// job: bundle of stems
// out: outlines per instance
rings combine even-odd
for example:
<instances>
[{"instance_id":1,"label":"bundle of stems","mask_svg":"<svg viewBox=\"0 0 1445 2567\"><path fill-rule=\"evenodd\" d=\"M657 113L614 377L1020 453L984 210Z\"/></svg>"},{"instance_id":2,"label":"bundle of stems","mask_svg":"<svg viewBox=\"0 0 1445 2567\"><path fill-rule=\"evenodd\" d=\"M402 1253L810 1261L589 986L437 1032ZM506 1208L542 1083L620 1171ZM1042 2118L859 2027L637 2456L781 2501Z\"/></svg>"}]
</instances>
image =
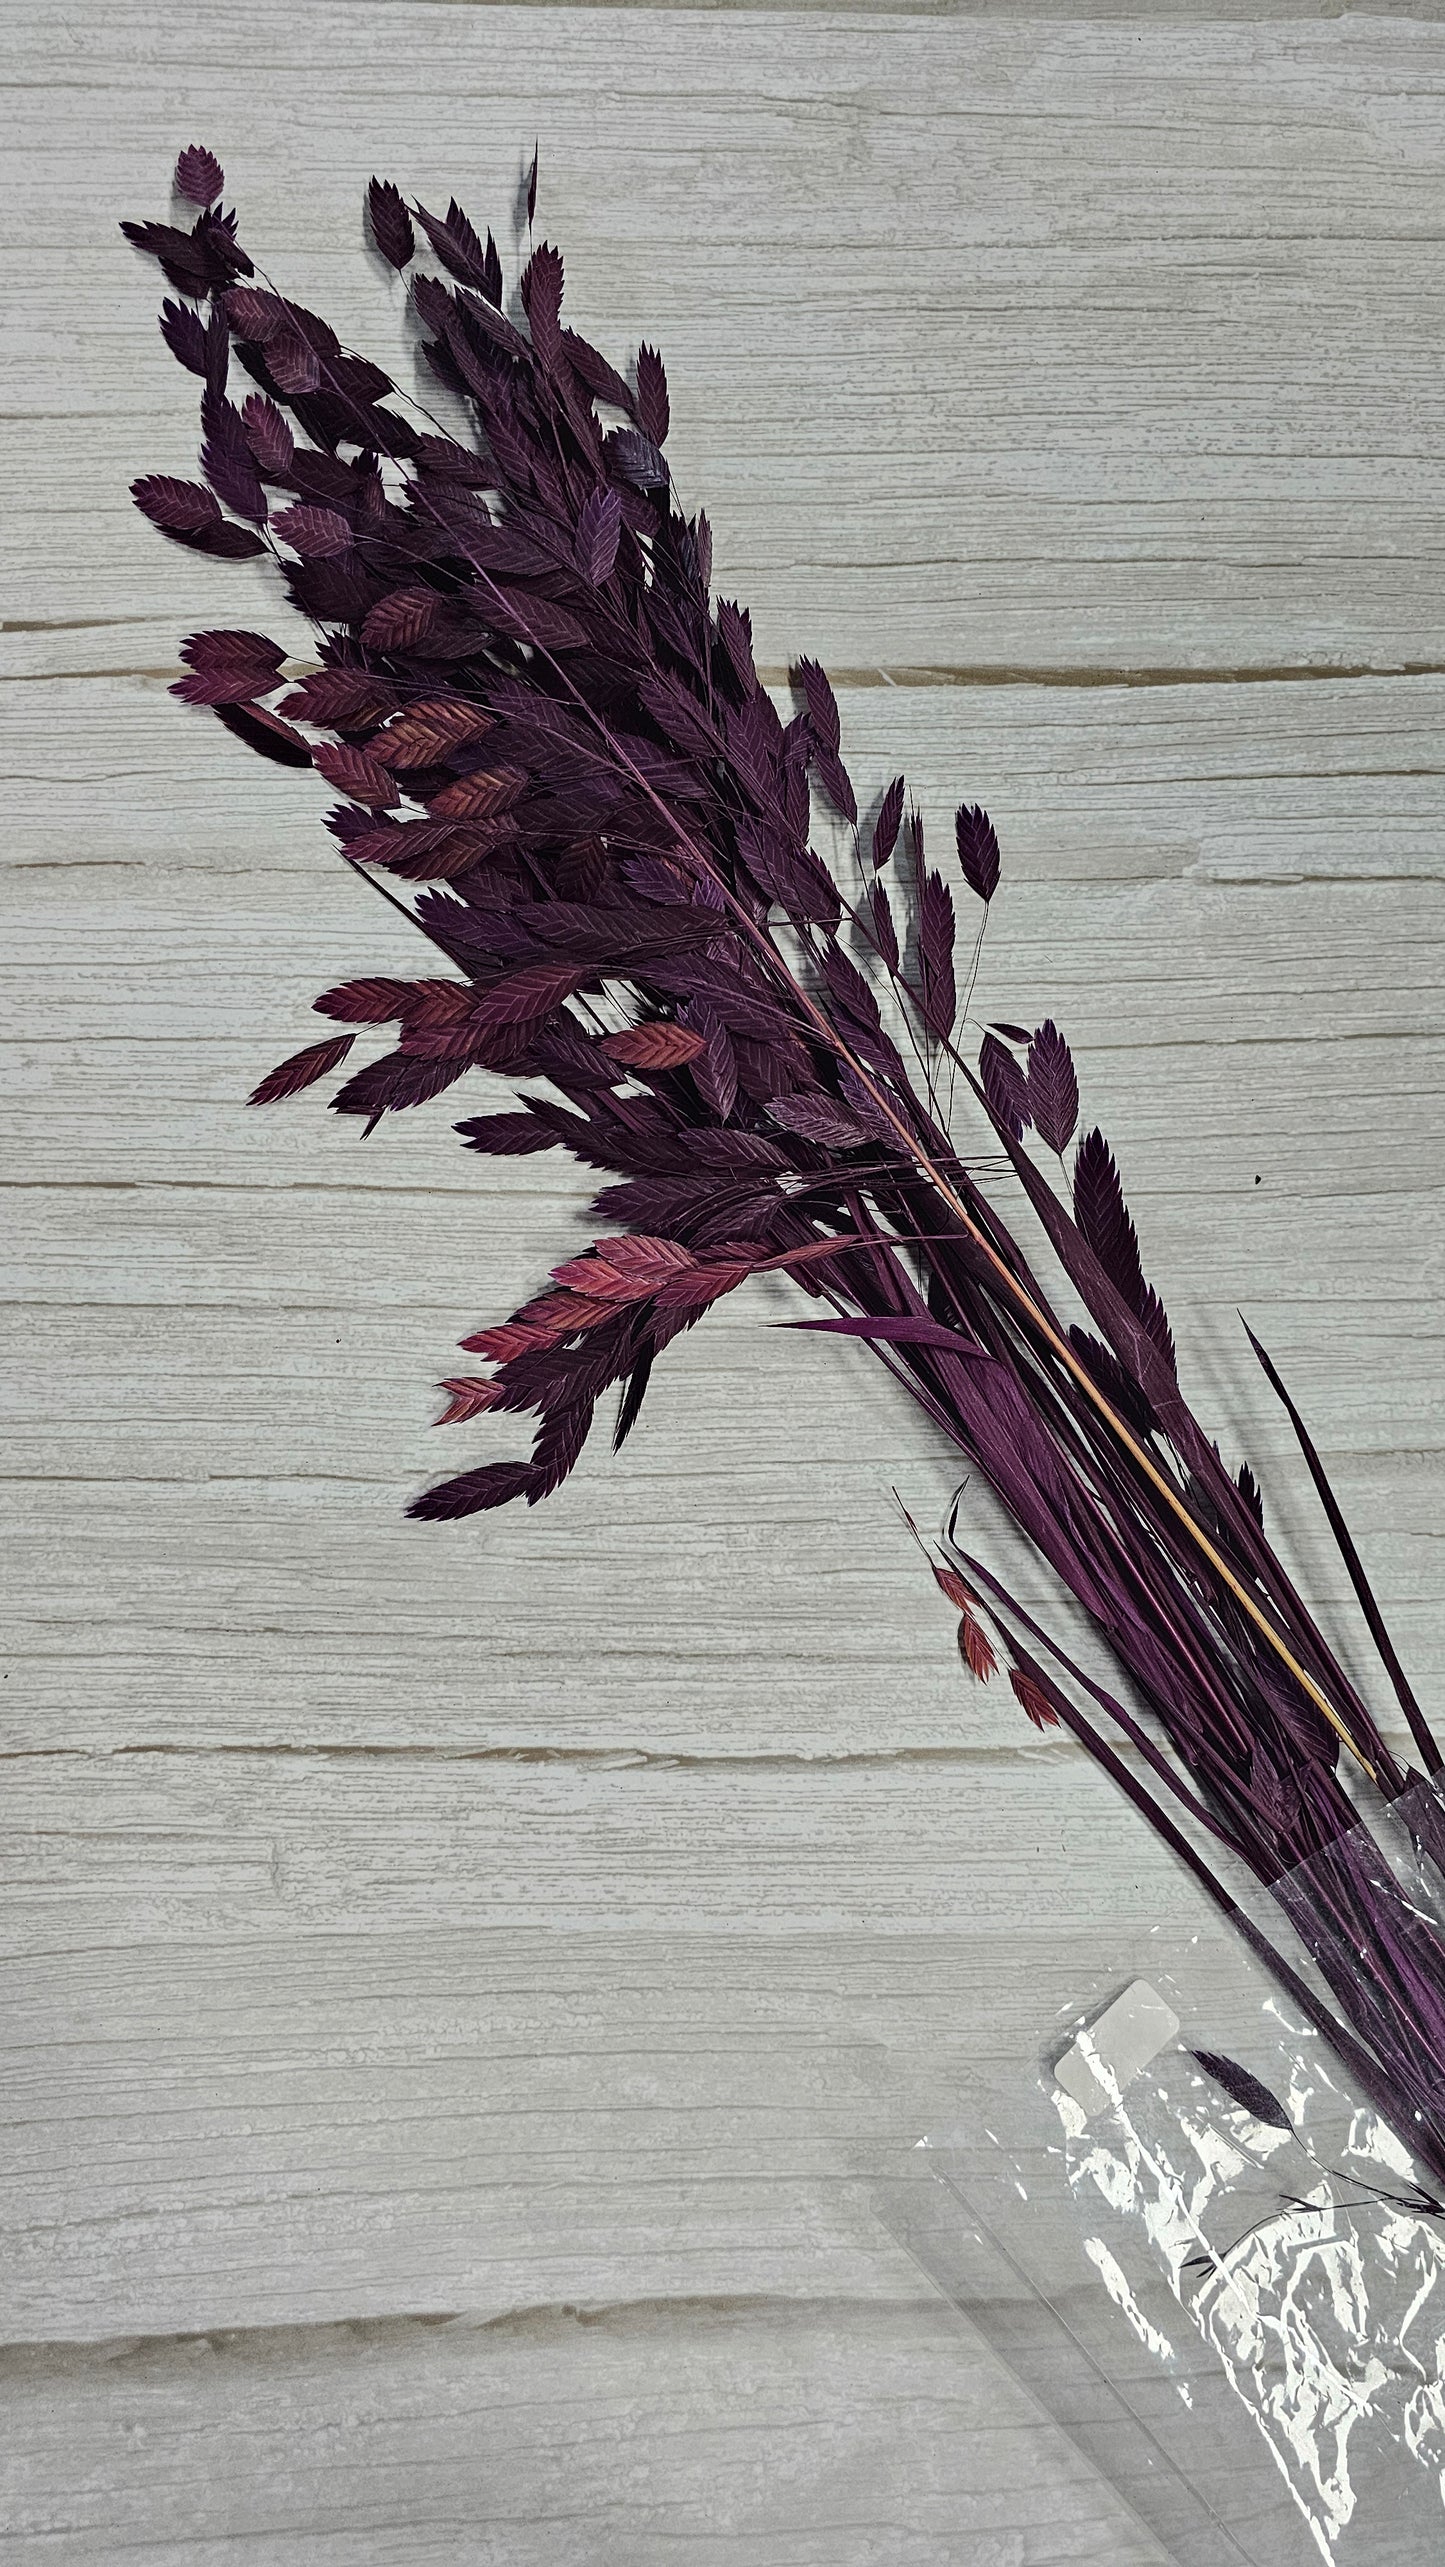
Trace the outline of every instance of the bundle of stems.
<instances>
[{"instance_id":1,"label":"bundle of stems","mask_svg":"<svg viewBox=\"0 0 1445 2567\"><path fill-rule=\"evenodd\" d=\"M1181 1392L1172 1338L1102 1133L1078 1128L1076 1070L1057 1026L993 1025L965 1052L953 890L898 775L861 819L827 675L802 659L787 720L757 678L746 611L712 595L710 529L674 499L665 368L647 345L627 377L561 319L562 258L532 247L510 306L498 254L453 201L440 216L373 179L367 201L372 247L398 273L429 243L439 269L410 288L431 375L474 424L460 436L261 273L241 245L213 155L192 145L175 172L193 219L123 226L173 286L160 323L173 355L202 381L200 482L145 476L135 501L173 541L231 560L267 553L315 635L318 667L290 677L281 645L249 629L194 634L175 691L280 766L315 770L342 798L327 819L344 859L412 919L446 970L344 981L314 1003L341 1031L284 1061L254 1092L265 1104L336 1072L364 1028L394 1028L330 1099L365 1132L480 1069L536 1084L455 1128L482 1155L562 1149L607 1178L594 1206L606 1229L516 1313L462 1341L489 1369L448 1379L446 1421L532 1416L530 1456L486 1461L424 1492L410 1512L437 1520L550 1494L574 1467L603 1393L617 1386L616 1444L634 1427L657 1355L749 1276L787 1273L824 1313L796 1324L861 1339L997 1497L1107 1642L1120 1690L1094 1681L950 1528L928 1552L975 1679L1005 1674L1025 1715L1078 1740L1239 1928L1445 2187L1445 1947L1361 1832L1361 1812L1397 1807L1425 1860L1445 1862L1439 1749L1406 1679L1310 1439L1264 1349L1254 1348L1294 1425L1415 1747L1403 1764L1270 1543L1251 1472L1230 1473ZM949 864L983 922L999 879L999 844L984 810L958 807ZM1317 1968L1300 1972L1238 1904L1245 1876L1289 1899ZM1002 1153L1059 1273L1047 1282L982 1187ZM849 843L847 882L809 843L820 810ZM979 1148L960 1146L948 1110L956 1081L974 1117ZM1089 1323L1056 1306L1061 1280Z\"/></svg>"}]
</instances>

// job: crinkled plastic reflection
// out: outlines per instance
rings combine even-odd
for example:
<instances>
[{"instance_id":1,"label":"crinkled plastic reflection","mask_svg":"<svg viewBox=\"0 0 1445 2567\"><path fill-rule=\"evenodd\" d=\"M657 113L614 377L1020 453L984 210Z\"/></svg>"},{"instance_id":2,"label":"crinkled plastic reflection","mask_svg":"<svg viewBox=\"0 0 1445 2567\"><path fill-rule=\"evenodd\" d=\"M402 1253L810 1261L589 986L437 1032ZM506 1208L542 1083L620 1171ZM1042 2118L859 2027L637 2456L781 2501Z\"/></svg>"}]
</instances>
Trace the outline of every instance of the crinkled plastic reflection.
<instances>
[{"instance_id":1,"label":"crinkled plastic reflection","mask_svg":"<svg viewBox=\"0 0 1445 2567\"><path fill-rule=\"evenodd\" d=\"M1395 2127L1351 2089L1332 2052L1220 1925L1172 1956L1153 1942L1107 1991L1113 2011L1093 2002L1035 2070L978 2079L953 2126L925 2141L914 2163L938 2180L897 2187L894 2220L921 2261L1124 2496L1177 2567L1438 2567L1445 2558L1445 2203ZM1387 1875L1403 1919L1440 1927L1444 1886L1403 1809L1401 1823L1330 1852L1325 1890L1332 1896L1344 1863ZM1319 1984L1344 1964L1366 1970L1370 1959L1320 1932L1320 1885L1294 1875L1259 1920L1278 1941L1281 1907L1304 1928L1291 1959ZM1138 2022L1181 2026L1139 2067Z\"/></svg>"}]
</instances>

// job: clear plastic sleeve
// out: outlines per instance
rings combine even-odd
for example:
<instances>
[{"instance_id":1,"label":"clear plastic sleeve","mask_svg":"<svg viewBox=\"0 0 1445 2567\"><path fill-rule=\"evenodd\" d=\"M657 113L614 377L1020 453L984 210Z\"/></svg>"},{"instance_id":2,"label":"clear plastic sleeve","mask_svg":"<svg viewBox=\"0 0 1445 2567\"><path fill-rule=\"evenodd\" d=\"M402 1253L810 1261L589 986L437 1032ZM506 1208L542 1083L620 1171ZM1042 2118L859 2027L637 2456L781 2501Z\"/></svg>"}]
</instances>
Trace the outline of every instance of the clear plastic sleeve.
<instances>
[{"instance_id":1,"label":"clear plastic sleeve","mask_svg":"<svg viewBox=\"0 0 1445 2567\"><path fill-rule=\"evenodd\" d=\"M891 2187L888 2216L922 2264L1130 2504L1177 2567L1438 2566L1445 2557L1445 2201L1426 2155L1411 2154L1412 2093L1375 2076L1366 2094L1309 2015L1223 1922L1170 1948L1153 1937L1033 2063L981 2073L914 2153L908 2177ZM1352 1970L1355 2020L1368 2019L1379 1955L1358 1937L1363 1882L1371 1915L1388 1906L1391 2037L1440 1992L1443 1878L1435 1863L1439 1802L1432 1791L1374 1835L1365 1828L1255 1904L1257 1926L1284 1949L1305 1989L1324 2002ZM1415 2093L1433 2103L1429 2069L1416 2066Z\"/></svg>"}]
</instances>

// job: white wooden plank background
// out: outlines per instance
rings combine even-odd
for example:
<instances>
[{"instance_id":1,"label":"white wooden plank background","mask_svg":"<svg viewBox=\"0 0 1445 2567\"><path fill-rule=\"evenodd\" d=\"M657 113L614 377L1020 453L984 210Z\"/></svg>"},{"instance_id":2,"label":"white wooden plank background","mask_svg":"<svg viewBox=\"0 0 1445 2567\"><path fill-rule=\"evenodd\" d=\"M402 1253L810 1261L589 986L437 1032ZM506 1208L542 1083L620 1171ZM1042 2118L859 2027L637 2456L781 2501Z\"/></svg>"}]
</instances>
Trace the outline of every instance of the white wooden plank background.
<instances>
[{"instance_id":1,"label":"white wooden plank background","mask_svg":"<svg viewBox=\"0 0 1445 2567\"><path fill-rule=\"evenodd\" d=\"M979 993L989 1012L1058 1014L1113 1138L1203 1411L1268 1473L1282 1539L1344 1629L1344 1595L1278 1430L1244 1375L1233 1310L1246 1303L1306 1399L1425 1696L1443 1674L1440 1107L1445 1038L1439 208L1445 161L1445 45L1433 10L957 14L493 8L13 0L7 18L4 782L7 1401L0 2320L0 2554L18 2560L759 2567L1143 2567L1152 2542L925 2287L880 2217L874 2172L979 2058L1020 2051L1156 1917L1189 1930L1187 1889L1079 1760L959 1683L949 1633L893 1524L890 1484L927 1513L950 1485L946 1456L860 1355L778 1335L783 1297L742 1296L673 1353L626 1455L591 1458L548 1510L445 1531L405 1525L400 1503L437 1464L431 1388L464 1329L514 1301L576 1230L585 1189L543 1162L484 1170L455 1151L445 1109L358 1143L306 1102L264 1123L238 1104L326 979L403 959L403 929L328 866L306 783L269 773L165 694L180 632L272 614L259 579L163 548L128 508L130 476L194 463L188 392L153 333L154 279L113 235L118 214L160 210L174 148L198 136L222 152L253 244L292 288L389 354L397 301L358 250L358 195L373 166L506 227L518 156L541 137L545 227L565 244L571 300L615 356L652 334L670 361L680 476L715 516L722 580L752 602L770 669L808 646L836 671L855 770L873 783L903 764L930 811L979 794L999 818L1008 863Z\"/></svg>"}]
</instances>

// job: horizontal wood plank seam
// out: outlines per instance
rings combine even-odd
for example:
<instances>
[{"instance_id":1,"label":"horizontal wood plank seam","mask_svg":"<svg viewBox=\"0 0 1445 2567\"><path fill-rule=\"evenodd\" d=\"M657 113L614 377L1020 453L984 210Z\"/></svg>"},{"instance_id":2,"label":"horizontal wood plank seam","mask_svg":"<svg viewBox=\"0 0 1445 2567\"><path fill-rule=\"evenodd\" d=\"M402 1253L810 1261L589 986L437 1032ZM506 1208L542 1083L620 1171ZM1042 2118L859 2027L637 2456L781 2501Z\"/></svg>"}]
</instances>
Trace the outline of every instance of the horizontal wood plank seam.
<instances>
[{"instance_id":1,"label":"horizontal wood plank seam","mask_svg":"<svg viewBox=\"0 0 1445 2567\"><path fill-rule=\"evenodd\" d=\"M497 6L554 16L562 4L575 9L740 16L786 20L799 15L849 19L958 17L987 21L1007 18L1006 0L789 0L781 7L773 0L411 0L411 5L482 9ZM1028 0L1027 17L1051 25L1112 25L1167 29L1192 16L1216 24L1234 25L1330 19L1346 14L1347 0L1206 0L1100 0ZM1434 25L1445 17L1445 0L1371 0L1370 15ZM1434 96L1428 87L1417 94Z\"/></svg>"},{"instance_id":2,"label":"horizontal wood plank seam","mask_svg":"<svg viewBox=\"0 0 1445 2567\"><path fill-rule=\"evenodd\" d=\"M941 2315L946 2305L936 2293L861 2295L756 2293L659 2295L596 2302L563 2300L528 2304L489 2314L461 2309L328 2318L297 2324L226 2327L110 2337L0 2340L0 2370L32 2374L46 2365L147 2357L200 2345L220 2351L279 2351L292 2344L315 2350L318 2338L333 2338L339 2347L386 2341L400 2334L456 2328L470 2335L542 2335L563 2330L732 2320L757 2315L869 2319L879 2315Z\"/></svg>"},{"instance_id":3,"label":"horizontal wood plank seam","mask_svg":"<svg viewBox=\"0 0 1445 2567\"><path fill-rule=\"evenodd\" d=\"M906 1764L961 1765L1012 1763L1023 1753L1034 1761L1049 1757L1060 1761L1077 1752L1070 1743L1025 1739L1014 1745L904 1746L894 1750L746 1751L738 1754L654 1751L627 1744L585 1748L521 1745L472 1748L422 1744L266 1741L168 1742L140 1741L102 1748L70 1746L0 1749L0 1763L70 1760L107 1764L122 1758L151 1757L198 1761L213 1757L323 1762L331 1760L456 1764L537 1765L630 1772L664 1770L743 1772L785 1770L825 1773L845 1769L884 1769Z\"/></svg>"},{"instance_id":4,"label":"horizontal wood plank seam","mask_svg":"<svg viewBox=\"0 0 1445 2567\"><path fill-rule=\"evenodd\" d=\"M118 1745L0 1748L0 1765L68 1760L96 1766L140 1757L198 1764L217 1759L320 1764L339 1762L445 1767L479 1764L638 1775L672 1772L743 1776L761 1772L806 1772L822 1778L857 1771L887 1771L912 1765L958 1769L1066 1764L1081 1752L1072 1741L1023 1737L1014 1742L899 1747L895 1749L718 1752L649 1750L631 1744L582 1747L507 1745L472 1748L452 1745L318 1741L134 1741ZM1408 1731L1386 1718L1381 1725L1392 1746L1408 1745ZM1126 1741L1117 1750L1122 1763L1141 1766L1143 1761ZM969 1708L967 1697L960 1696L961 1714Z\"/></svg>"},{"instance_id":5,"label":"horizontal wood plank seam","mask_svg":"<svg viewBox=\"0 0 1445 2567\"><path fill-rule=\"evenodd\" d=\"M1340 663L1312 662L1194 667L1189 665L1140 667L1110 663L1072 667L1021 663L905 664L891 669L828 663L833 687L856 691L1003 688L1087 690L1329 683L1427 678L1445 676L1445 661L1422 660ZM167 681L178 675L179 660L158 664L118 664L103 668L0 673L0 685L25 685L123 679ZM0 624L0 634L101 629L81 622L53 624ZM791 678L787 664L761 665L758 673L769 688L786 689ZM510 0L510 5L526 5L526 0Z\"/></svg>"}]
</instances>

